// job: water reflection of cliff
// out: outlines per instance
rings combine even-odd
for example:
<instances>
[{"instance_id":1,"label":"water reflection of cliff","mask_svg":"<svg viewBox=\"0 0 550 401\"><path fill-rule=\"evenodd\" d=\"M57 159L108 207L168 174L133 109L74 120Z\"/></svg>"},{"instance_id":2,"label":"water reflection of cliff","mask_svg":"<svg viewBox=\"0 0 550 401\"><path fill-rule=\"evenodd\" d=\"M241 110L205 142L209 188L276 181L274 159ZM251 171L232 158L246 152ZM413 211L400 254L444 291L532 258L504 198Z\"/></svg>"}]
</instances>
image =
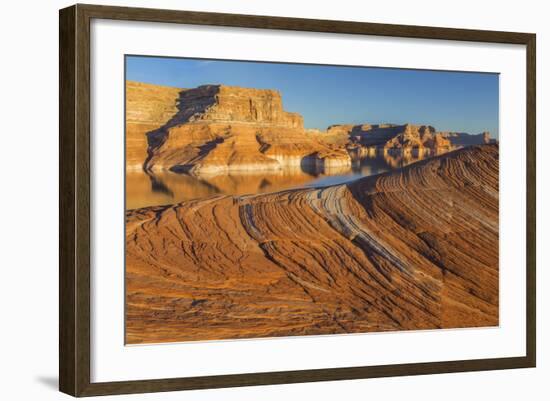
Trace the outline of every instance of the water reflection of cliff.
<instances>
[{"instance_id":1,"label":"water reflection of cliff","mask_svg":"<svg viewBox=\"0 0 550 401\"><path fill-rule=\"evenodd\" d=\"M361 177L379 174L391 170L397 169L430 156L427 152L408 152L374 151L355 156L351 167L343 167L327 169L317 169L313 166L284 169L279 171L238 174L227 174L197 177L185 174L179 174L169 171L152 173L138 172L126 172L126 205L127 209L180 202L186 200L205 198L221 194L230 195L240 195L275 192L291 188L310 187L330 185L351 181Z\"/></svg>"}]
</instances>

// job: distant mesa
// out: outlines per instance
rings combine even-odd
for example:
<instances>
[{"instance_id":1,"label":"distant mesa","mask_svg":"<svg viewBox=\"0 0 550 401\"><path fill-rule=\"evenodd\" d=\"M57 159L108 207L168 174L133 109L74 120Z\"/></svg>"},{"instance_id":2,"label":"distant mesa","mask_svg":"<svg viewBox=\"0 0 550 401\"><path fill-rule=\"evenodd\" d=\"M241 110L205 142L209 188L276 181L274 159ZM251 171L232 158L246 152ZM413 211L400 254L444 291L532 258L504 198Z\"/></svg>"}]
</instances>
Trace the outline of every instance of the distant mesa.
<instances>
[{"instance_id":1,"label":"distant mesa","mask_svg":"<svg viewBox=\"0 0 550 401\"><path fill-rule=\"evenodd\" d=\"M349 144L357 145L363 148L410 151L414 150L435 151L439 154L459 147L492 143L489 132L476 135L466 133L446 132L439 132L431 125L395 124L369 124L351 125L331 125L326 132L326 136L338 137L347 140Z\"/></svg>"},{"instance_id":2,"label":"distant mesa","mask_svg":"<svg viewBox=\"0 0 550 401\"><path fill-rule=\"evenodd\" d=\"M153 171L167 170L194 175L213 175L231 172L249 173L295 168L305 169L314 166L319 172L350 168L353 162L366 155L387 152L441 154L460 147L491 142L489 134L470 135L465 133L437 132L433 126L406 124L402 125L390 124L332 125L325 131L304 128L302 115L284 110L281 95L278 91L269 89L255 89L221 85L205 85L190 89L180 89L127 81L126 86L127 110L126 132L127 138L127 169Z\"/></svg>"},{"instance_id":3,"label":"distant mesa","mask_svg":"<svg viewBox=\"0 0 550 401\"><path fill-rule=\"evenodd\" d=\"M484 132L476 135L472 135L467 133L449 132L445 132L441 134L443 135L451 141L454 145L459 146L469 146L473 145L482 144L496 143L496 139L492 139L489 132Z\"/></svg>"}]
</instances>

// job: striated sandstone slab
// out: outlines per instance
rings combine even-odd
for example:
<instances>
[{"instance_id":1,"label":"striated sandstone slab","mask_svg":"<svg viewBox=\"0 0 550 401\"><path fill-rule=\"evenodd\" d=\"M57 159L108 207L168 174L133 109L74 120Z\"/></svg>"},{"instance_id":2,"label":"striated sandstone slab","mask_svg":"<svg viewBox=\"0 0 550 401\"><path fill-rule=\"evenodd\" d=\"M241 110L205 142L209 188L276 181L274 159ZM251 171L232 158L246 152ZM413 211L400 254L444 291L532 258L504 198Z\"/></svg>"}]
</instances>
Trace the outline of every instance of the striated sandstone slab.
<instances>
[{"instance_id":1,"label":"striated sandstone slab","mask_svg":"<svg viewBox=\"0 0 550 401\"><path fill-rule=\"evenodd\" d=\"M498 145L485 145L462 149L416 163L397 171L358 180L350 184L239 197L219 196L167 206L130 210L126 217L126 342L142 343L419 329L494 326L499 323L498 306Z\"/></svg>"}]
</instances>

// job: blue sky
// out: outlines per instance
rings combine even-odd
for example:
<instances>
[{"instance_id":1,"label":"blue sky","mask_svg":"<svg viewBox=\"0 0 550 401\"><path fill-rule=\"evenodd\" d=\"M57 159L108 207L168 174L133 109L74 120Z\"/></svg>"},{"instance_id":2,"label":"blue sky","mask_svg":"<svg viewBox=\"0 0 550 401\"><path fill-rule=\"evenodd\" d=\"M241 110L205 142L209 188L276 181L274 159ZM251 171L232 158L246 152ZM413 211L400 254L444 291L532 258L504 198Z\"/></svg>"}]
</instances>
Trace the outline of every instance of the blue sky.
<instances>
[{"instance_id":1,"label":"blue sky","mask_svg":"<svg viewBox=\"0 0 550 401\"><path fill-rule=\"evenodd\" d=\"M175 58L126 56L126 79L143 82L185 88L190 88L206 84L220 84L280 90L286 111L298 112L303 116L306 128L324 129L331 124L390 123L403 123L432 124L437 130L476 133L490 130L492 137L498 137L498 114L499 82L498 74L449 72L441 71L293 64L206 60Z\"/></svg>"}]
</instances>

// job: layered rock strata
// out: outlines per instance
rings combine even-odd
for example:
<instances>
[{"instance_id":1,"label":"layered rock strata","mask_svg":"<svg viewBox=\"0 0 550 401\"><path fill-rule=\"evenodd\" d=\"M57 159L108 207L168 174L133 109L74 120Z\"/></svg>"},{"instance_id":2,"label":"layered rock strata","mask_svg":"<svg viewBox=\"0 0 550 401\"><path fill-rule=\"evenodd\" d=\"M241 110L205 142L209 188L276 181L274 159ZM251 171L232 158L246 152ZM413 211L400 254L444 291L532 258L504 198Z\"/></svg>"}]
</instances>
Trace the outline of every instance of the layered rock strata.
<instances>
[{"instance_id":1,"label":"layered rock strata","mask_svg":"<svg viewBox=\"0 0 550 401\"><path fill-rule=\"evenodd\" d=\"M147 137L148 132L158 129L171 119L173 115L177 112L177 102L181 89L130 81L126 81L126 168L129 170L143 170L143 164L147 157L148 142Z\"/></svg>"},{"instance_id":2,"label":"layered rock strata","mask_svg":"<svg viewBox=\"0 0 550 401\"><path fill-rule=\"evenodd\" d=\"M316 133L318 137L332 143L338 143L352 149L360 148L363 153L373 152L396 151L404 153L415 152L434 154L441 154L460 147L493 143L497 141L491 139L490 134L486 132L476 135L471 135L466 133L446 132L438 132L433 126L408 124L399 125L393 124L363 124L359 125L346 124L342 125L335 125L328 127L325 133Z\"/></svg>"},{"instance_id":3,"label":"layered rock strata","mask_svg":"<svg viewBox=\"0 0 550 401\"><path fill-rule=\"evenodd\" d=\"M178 112L162 127L147 134L149 146L145 168L152 171L159 170L169 170L194 174L215 174L239 171L252 171L275 170L290 166L299 166L306 163L351 165L351 160L345 149L341 149L322 143L304 131L302 117L298 114L284 111L280 94L273 90L254 89L216 85L206 85L180 93Z\"/></svg>"},{"instance_id":4,"label":"layered rock strata","mask_svg":"<svg viewBox=\"0 0 550 401\"><path fill-rule=\"evenodd\" d=\"M219 196L172 205L131 210L126 214L126 341L133 344L182 341L443 328L495 326L499 323L498 306L498 144L465 148L413 164L397 171L361 179L349 184L315 189L303 189L248 196Z\"/></svg>"}]
</instances>

